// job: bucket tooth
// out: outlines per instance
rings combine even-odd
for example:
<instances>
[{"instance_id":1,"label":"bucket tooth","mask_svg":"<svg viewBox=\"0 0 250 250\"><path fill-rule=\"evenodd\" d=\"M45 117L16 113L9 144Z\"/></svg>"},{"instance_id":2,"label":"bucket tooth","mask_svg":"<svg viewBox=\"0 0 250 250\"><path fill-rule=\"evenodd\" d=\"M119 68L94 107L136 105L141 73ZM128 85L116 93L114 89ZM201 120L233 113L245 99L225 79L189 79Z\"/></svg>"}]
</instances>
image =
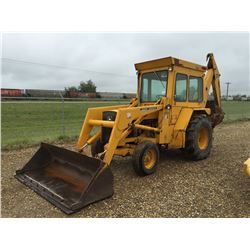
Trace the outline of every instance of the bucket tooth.
<instances>
[{"instance_id":1,"label":"bucket tooth","mask_svg":"<svg viewBox=\"0 0 250 250\"><path fill-rule=\"evenodd\" d=\"M42 143L39 149L29 161L21 170L17 170L15 176L19 181L27 186L67 214L73 213L92 203L109 197L113 195L113 175L110 169L105 167L102 161L98 159L89 157L72 151L45 143Z\"/></svg>"}]
</instances>

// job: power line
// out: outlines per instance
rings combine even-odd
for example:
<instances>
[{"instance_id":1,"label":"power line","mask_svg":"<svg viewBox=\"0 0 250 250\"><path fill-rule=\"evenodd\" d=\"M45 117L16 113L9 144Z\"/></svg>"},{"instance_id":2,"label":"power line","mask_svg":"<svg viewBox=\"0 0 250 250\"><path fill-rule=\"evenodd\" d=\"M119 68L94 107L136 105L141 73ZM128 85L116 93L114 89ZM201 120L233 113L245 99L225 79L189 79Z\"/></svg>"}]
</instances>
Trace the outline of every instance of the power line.
<instances>
[{"instance_id":1,"label":"power line","mask_svg":"<svg viewBox=\"0 0 250 250\"><path fill-rule=\"evenodd\" d=\"M93 71L93 70L84 69L77 67L73 66L67 67L69 66L58 65L48 64L36 62L27 61L21 60L10 58L2 57L4 58L0 58L3 60L16 63L31 64L41 66L51 67L67 69L82 71L93 73L102 74L117 76L123 77L127 77L134 78L135 76L119 74L112 73L106 72Z\"/></svg>"}]
</instances>

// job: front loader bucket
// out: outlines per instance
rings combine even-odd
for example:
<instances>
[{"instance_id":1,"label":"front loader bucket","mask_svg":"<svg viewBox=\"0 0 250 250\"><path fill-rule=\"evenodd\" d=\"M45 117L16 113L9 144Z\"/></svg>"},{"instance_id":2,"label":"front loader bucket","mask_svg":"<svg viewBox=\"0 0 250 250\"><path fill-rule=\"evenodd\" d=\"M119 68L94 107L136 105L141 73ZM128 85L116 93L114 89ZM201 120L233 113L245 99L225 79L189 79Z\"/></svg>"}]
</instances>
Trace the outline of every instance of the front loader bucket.
<instances>
[{"instance_id":1,"label":"front loader bucket","mask_svg":"<svg viewBox=\"0 0 250 250\"><path fill-rule=\"evenodd\" d=\"M113 195L113 175L110 169L105 167L102 161L98 159L89 157L66 149L57 147L49 144L41 143L41 147L30 160L21 170L17 170L15 177L21 182L30 188L67 214L70 214L78 211L85 206L91 203L104 199Z\"/></svg>"}]
</instances>

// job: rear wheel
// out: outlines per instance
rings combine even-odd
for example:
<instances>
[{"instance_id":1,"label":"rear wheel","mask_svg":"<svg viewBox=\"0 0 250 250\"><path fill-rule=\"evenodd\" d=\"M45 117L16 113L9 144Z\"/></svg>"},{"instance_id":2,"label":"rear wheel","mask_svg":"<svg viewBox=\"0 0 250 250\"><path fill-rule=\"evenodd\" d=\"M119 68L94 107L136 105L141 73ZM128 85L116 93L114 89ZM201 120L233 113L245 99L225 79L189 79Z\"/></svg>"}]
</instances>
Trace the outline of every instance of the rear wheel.
<instances>
[{"instance_id":1,"label":"rear wheel","mask_svg":"<svg viewBox=\"0 0 250 250\"><path fill-rule=\"evenodd\" d=\"M101 141L100 138L96 140L91 146L91 155L94 157L98 154L104 151L104 145Z\"/></svg>"},{"instance_id":2,"label":"rear wheel","mask_svg":"<svg viewBox=\"0 0 250 250\"><path fill-rule=\"evenodd\" d=\"M184 151L186 156L194 160L200 160L204 159L208 157L211 151L212 145L212 132L213 132L212 128L211 123L207 118L202 116L197 116L199 117L196 117L191 120L186 132L186 143Z\"/></svg>"},{"instance_id":3,"label":"rear wheel","mask_svg":"<svg viewBox=\"0 0 250 250\"><path fill-rule=\"evenodd\" d=\"M132 158L133 162L133 166L135 171L138 175L143 176L151 174L155 172L156 171L159 160L159 150L157 145L149 141L144 141L137 145L137 147L136 147Z\"/></svg>"}]
</instances>

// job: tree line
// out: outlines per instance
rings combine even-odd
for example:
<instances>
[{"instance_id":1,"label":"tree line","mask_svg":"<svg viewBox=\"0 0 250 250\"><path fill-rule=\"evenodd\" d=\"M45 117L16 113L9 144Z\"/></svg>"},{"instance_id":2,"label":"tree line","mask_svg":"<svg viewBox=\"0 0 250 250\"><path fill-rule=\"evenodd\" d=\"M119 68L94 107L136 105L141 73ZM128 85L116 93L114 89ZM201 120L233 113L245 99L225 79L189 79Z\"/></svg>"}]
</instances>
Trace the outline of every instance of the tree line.
<instances>
[{"instance_id":1,"label":"tree line","mask_svg":"<svg viewBox=\"0 0 250 250\"><path fill-rule=\"evenodd\" d=\"M83 81L81 81L78 86L75 86L65 87L65 93L74 92L92 93L96 93L96 88L97 90L96 84L91 80L89 80L85 82Z\"/></svg>"}]
</instances>

